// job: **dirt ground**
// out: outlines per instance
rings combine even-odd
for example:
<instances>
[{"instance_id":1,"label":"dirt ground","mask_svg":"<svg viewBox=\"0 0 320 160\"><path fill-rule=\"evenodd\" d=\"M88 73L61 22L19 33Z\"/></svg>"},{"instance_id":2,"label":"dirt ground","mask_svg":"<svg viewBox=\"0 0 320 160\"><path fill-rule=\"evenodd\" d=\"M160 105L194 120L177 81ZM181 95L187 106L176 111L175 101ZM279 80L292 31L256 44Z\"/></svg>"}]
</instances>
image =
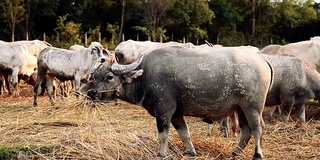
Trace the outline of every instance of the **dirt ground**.
<instances>
[{"instance_id":1,"label":"dirt ground","mask_svg":"<svg viewBox=\"0 0 320 160\"><path fill-rule=\"evenodd\" d=\"M0 96L0 146L0 160L2 148L21 148L11 152L15 155L9 159L115 159L153 159L157 154L159 146L155 122L155 119L152 117L141 107L124 102L120 100L116 103L96 104L94 108L92 103L82 99L77 100L72 94L69 98L58 98L55 106L51 106L47 96L43 97L39 97L39 107L33 107L33 89L29 86L21 86L20 96L16 98L5 95ZM275 116L272 124L267 124L264 130L262 147L265 159L320 159L320 108L317 103L310 103L306 108L307 120L307 124L301 124L294 118L290 119L287 123L280 122L277 116ZM235 158L231 154L238 142L239 137L225 138L218 128L218 126L215 122L212 129L213 136L207 136L207 125L198 118L186 117L192 140L196 149L197 155L194 159L204 160L219 159L251 159L254 151L253 139L250 140L248 146L244 149L244 153ZM169 146L169 155L167 159L189 159L184 154L184 147L175 130L170 127ZM43 152L43 147L50 148Z\"/></svg>"}]
</instances>

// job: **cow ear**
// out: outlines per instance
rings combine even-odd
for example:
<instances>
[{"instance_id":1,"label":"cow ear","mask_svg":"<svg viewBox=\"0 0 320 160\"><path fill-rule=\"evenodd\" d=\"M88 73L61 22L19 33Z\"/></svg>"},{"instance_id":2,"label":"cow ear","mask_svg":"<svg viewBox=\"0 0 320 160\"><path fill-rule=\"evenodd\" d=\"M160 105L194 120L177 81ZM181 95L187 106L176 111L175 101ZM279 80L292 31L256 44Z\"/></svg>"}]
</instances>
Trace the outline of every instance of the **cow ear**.
<instances>
[{"instance_id":1,"label":"cow ear","mask_svg":"<svg viewBox=\"0 0 320 160\"><path fill-rule=\"evenodd\" d=\"M133 79L134 79L142 75L143 74L143 70L141 69L139 70L135 70L128 73L124 75L126 83L132 83Z\"/></svg>"}]
</instances>

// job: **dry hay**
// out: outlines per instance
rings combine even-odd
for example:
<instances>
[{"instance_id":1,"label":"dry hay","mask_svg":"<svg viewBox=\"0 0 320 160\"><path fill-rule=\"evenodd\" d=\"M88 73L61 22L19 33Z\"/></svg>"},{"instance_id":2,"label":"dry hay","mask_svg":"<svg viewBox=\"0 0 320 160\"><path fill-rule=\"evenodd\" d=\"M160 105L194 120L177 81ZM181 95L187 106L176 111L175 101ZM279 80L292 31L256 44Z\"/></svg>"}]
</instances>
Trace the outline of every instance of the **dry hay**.
<instances>
[{"instance_id":1,"label":"dry hay","mask_svg":"<svg viewBox=\"0 0 320 160\"><path fill-rule=\"evenodd\" d=\"M20 146L29 147L33 150L32 154L27 152L19 152L16 159L113 159L153 159L156 155L159 147L155 121L142 107L137 106L121 101L109 103L98 103L94 105L90 102L82 98L78 100L74 97L66 99L57 99L57 105L51 106L47 96L43 97L39 97L39 102L36 108L32 106L33 98L28 90L28 95L15 98L4 96L0 96L0 147L18 147ZM312 119L306 124L302 125L291 120L287 123L283 123L278 121L274 124L266 125L264 132L262 145L264 153L265 159L320 159L320 121ZM230 159L233 148L237 145L239 137L233 138L224 138L216 124L213 128L213 136L208 138L207 134L206 125L198 118L186 117L193 142L197 153L197 157L192 159L206 160L209 159ZM169 141L169 154L168 159L188 159L183 155L184 147L175 130L171 126ZM253 139L251 139L243 154L235 159L251 159L254 151ZM35 146L39 148L45 146L52 148L50 152L43 153L31 146Z\"/></svg>"}]
</instances>

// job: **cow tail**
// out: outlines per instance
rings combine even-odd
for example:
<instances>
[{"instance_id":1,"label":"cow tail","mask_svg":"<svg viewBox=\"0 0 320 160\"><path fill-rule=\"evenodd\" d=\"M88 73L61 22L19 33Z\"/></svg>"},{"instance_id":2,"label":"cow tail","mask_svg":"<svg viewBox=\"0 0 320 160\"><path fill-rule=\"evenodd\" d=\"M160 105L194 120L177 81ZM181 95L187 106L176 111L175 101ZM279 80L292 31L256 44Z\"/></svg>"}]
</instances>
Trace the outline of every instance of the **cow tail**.
<instances>
[{"instance_id":1,"label":"cow tail","mask_svg":"<svg viewBox=\"0 0 320 160\"><path fill-rule=\"evenodd\" d=\"M271 91L272 85L273 87L274 75L274 70L271 64L266 60L265 60L269 66L269 67L271 71L271 78L268 92Z\"/></svg>"}]
</instances>

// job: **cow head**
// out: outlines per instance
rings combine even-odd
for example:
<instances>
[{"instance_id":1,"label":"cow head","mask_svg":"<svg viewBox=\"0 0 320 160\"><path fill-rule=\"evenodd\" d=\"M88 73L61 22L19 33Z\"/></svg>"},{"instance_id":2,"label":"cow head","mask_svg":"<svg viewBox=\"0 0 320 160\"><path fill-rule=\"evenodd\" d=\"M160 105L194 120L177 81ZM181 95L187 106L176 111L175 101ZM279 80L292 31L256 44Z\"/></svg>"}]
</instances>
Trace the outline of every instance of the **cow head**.
<instances>
[{"instance_id":1,"label":"cow head","mask_svg":"<svg viewBox=\"0 0 320 160\"><path fill-rule=\"evenodd\" d=\"M87 96L94 100L98 99L101 100L111 100L115 98L120 91L123 83L131 83L133 79L134 79L142 75L143 71L144 70L138 69L140 70L135 70L140 64L142 60L143 57L142 57L133 63L128 65L121 65L117 63L109 64L111 63L105 63L101 65L97 68L95 70L92 74L91 77L91 81L84 88L88 87L87 88Z\"/></svg>"},{"instance_id":2,"label":"cow head","mask_svg":"<svg viewBox=\"0 0 320 160\"><path fill-rule=\"evenodd\" d=\"M100 57L100 61L101 63L105 62L106 58L103 53L104 51L104 49L102 45L98 42L92 42L88 48L90 49L91 53L94 57L97 57L94 59L99 59Z\"/></svg>"}]
</instances>

